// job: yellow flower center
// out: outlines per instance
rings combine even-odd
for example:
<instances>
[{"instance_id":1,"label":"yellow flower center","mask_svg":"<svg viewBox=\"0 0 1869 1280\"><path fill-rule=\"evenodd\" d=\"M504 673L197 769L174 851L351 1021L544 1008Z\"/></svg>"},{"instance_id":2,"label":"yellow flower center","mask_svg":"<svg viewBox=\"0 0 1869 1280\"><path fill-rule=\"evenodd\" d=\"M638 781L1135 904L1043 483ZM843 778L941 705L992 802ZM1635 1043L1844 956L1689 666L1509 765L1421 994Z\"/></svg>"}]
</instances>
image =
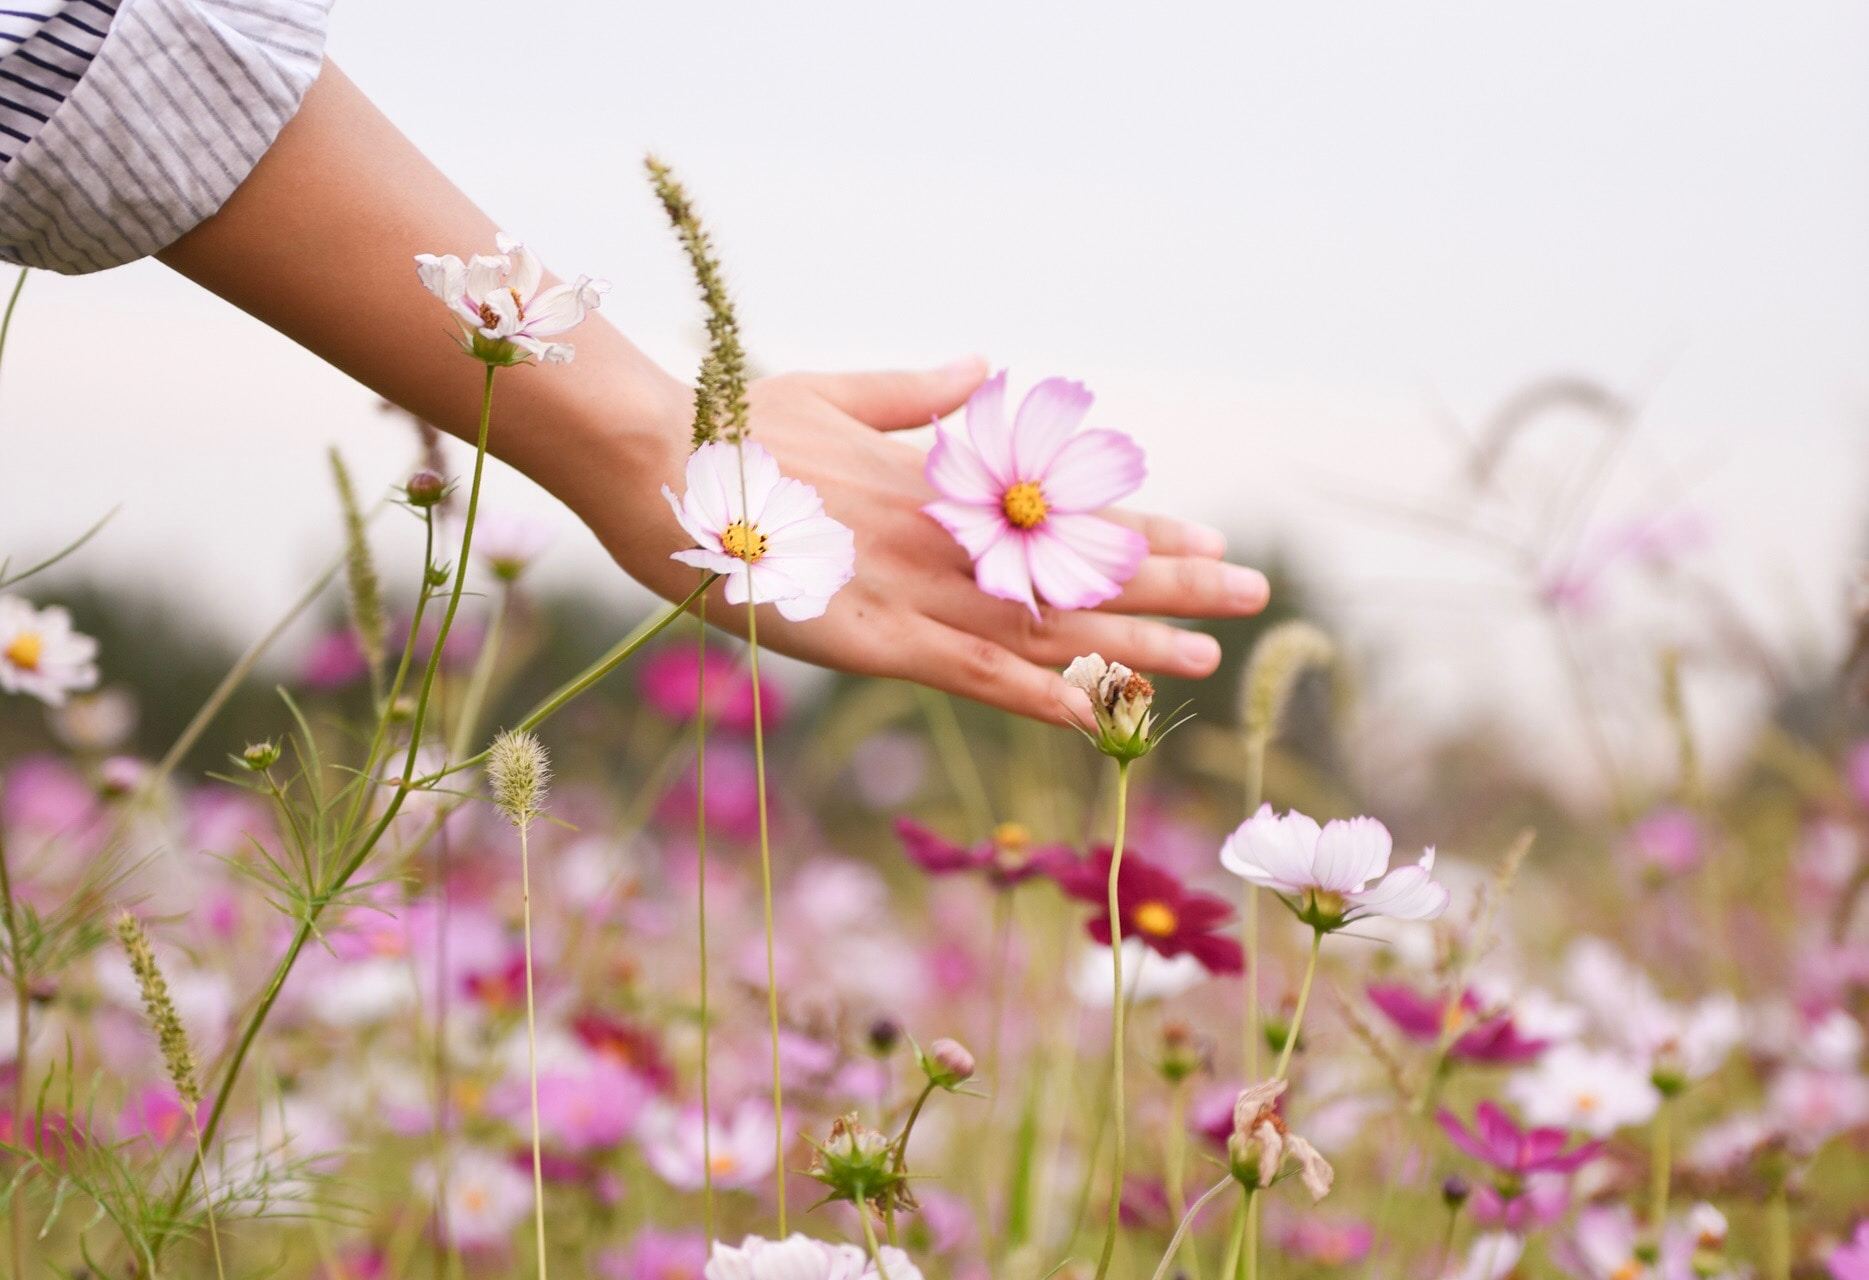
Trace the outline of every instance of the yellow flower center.
<instances>
[{"instance_id":1,"label":"yellow flower center","mask_svg":"<svg viewBox=\"0 0 1869 1280\"><path fill-rule=\"evenodd\" d=\"M1640 1280L1642 1273L1642 1268L1639 1262L1633 1259L1626 1262L1614 1270L1610 1276L1610 1280Z\"/></svg>"},{"instance_id":2,"label":"yellow flower center","mask_svg":"<svg viewBox=\"0 0 1869 1280\"><path fill-rule=\"evenodd\" d=\"M1171 936L1178 925L1178 917L1171 907L1157 901L1147 901L1138 906L1131 915L1136 926L1142 932L1159 937Z\"/></svg>"},{"instance_id":3,"label":"yellow flower center","mask_svg":"<svg viewBox=\"0 0 1869 1280\"><path fill-rule=\"evenodd\" d=\"M1003 513L1012 525L1021 529L1031 529L1043 523L1048 513L1048 506L1040 486L1031 482L1020 482L1012 485L1003 493L1002 504Z\"/></svg>"},{"instance_id":4,"label":"yellow flower center","mask_svg":"<svg viewBox=\"0 0 1869 1280\"><path fill-rule=\"evenodd\" d=\"M767 548L767 537L743 521L734 521L721 534L722 545L725 553L750 564L763 556Z\"/></svg>"},{"instance_id":5,"label":"yellow flower center","mask_svg":"<svg viewBox=\"0 0 1869 1280\"><path fill-rule=\"evenodd\" d=\"M735 1156L729 1153L717 1153L712 1156L709 1162L710 1172L716 1177L722 1177L732 1174L737 1166L737 1161Z\"/></svg>"},{"instance_id":6,"label":"yellow flower center","mask_svg":"<svg viewBox=\"0 0 1869 1280\"><path fill-rule=\"evenodd\" d=\"M0 656L16 667L29 671L37 671L43 654L44 642L39 632L23 631L16 635Z\"/></svg>"},{"instance_id":7,"label":"yellow flower center","mask_svg":"<svg viewBox=\"0 0 1869 1280\"><path fill-rule=\"evenodd\" d=\"M1595 1111L1600 1104L1600 1100L1595 1095L1588 1093L1582 1093L1575 1098L1575 1108L1579 1113L1588 1114Z\"/></svg>"},{"instance_id":8,"label":"yellow flower center","mask_svg":"<svg viewBox=\"0 0 1869 1280\"><path fill-rule=\"evenodd\" d=\"M1455 1000L1448 1005L1443 1014L1442 1019L1443 1031L1450 1033L1455 1032L1462 1028L1469 1020L1469 1011L1463 1001Z\"/></svg>"},{"instance_id":9,"label":"yellow flower center","mask_svg":"<svg viewBox=\"0 0 1869 1280\"><path fill-rule=\"evenodd\" d=\"M464 1190L462 1195L463 1207L471 1213L477 1214L486 1209L488 1202L488 1194L484 1189L477 1186L470 1186Z\"/></svg>"},{"instance_id":10,"label":"yellow flower center","mask_svg":"<svg viewBox=\"0 0 1869 1280\"><path fill-rule=\"evenodd\" d=\"M994 844L1004 852L1017 852L1022 851L1029 846L1031 839L1029 829L1021 823L1013 822L1003 822L994 827L993 838Z\"/></svg>"}]
</instances>

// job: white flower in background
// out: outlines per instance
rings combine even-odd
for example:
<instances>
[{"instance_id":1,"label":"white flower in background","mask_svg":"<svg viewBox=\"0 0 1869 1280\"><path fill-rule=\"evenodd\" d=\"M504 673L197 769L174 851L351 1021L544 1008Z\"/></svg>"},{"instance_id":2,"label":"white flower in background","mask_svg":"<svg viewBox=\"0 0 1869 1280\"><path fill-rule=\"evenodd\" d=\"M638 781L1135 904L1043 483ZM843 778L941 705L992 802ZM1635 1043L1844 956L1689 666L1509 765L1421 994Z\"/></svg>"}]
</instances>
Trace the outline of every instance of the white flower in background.
<instances>
[{"instance_id":1,"label":"white flower in background","mask_svg":"<svg viewBox=\"0 0 1869 1280\"><path fill-rule=\"evenodd\" d=\"M97 641L72 630L69 614L59 606L38 610L19 597L0 596L0 692L28 694L54 707L63 706L68 694L94 687L99 679L96 664Z\"/></svg>"},{"instance_id":2,"label":"white flower in background","mask_svg":"<svg viewBox=\"0 0 1869 1280\"><path fill-rule=\"evenodd\" d=\"M1367 917L1384 916L1407 920L1435 919L1447 908L1449 892L1431 878L1435 855L1429 847L1416 865L1388 871L1393 842L1385 825L1367 816L1320 825L1296 810L1277 817L1268 804L1227 838L1219 855L1224 868L1278 894L1302 921L1320 930L1335 929Z\"/></svg>"},{"instance_id":3,"label":"white flower in background","mask_svg":"<svg viewBox=\"0 0 1869 1280\"><path fill-rule=\"evenodd\" d=\"M1524 1250L1524 1239L1510 1232L1493 1232L1476 1237L1469 1247L1465 1259L1447 1271L1447 1280L1502 1280L1514 1270Z\"/></svg>"},{"instance_id":4,"label":"white flower in background","mask_svg":"<svg viewBox=\"0 0 1869 1280\"><path fill-rule=\"evenodd\" d=\"M482 511L477 517L474 530L473 553L502 582L516 581L538 558L554 539L555 529L546 521L516 513Z\"/></svg>"},{"instance_id":5,"label":"white flower in background","mask_svg":"<svg viewBox=\"0 0 1869 1280\"><path fill-rule=\"evenodd\" d=\"M774 603L784 618L797 622L822 616L832 596L854 576L855 543L850 529L825 514L821 499L810 485L782 476L772 455L755 442L705 444L692 453L686 465L686 493L679 498L666 484L662 491L682 526L697 546L673 553L675 560L725 577L725 599L729 604Z\"/></svg>"},{"instance_id":6,"label":"white flower in background","mask_svg":"<svg viewBox=\"0 0 1869 1280\"><path fill-rule=\"evenodd\" d=\"M1645 1123L1655 1115L1662 1097L1643 1067L1620 1053L1590 1050L1576 1045L1563 1045L1548 1051L1536 1066L1513 1076L1507 1092L1532 1124L1578 1130L1594 1137L1604 1137L1624 1127Z\"/></svg>"},{"instance_id":7,"label":"white flower in background","mask_svg":"<svg viewBox=\"0 0 1869 1280\"><path fill-rule=\"evenodd\" d=\"M1207 979L1209 972L1198 959L1188 954L1166 957L1151 953L1141 940L1127 937L1123 942L1123 961L1125 977L1125 1001L1145 1003L1177 997ZM1087 1007L1108 1009L1113 1002L1114 978L1110 947L1092 944L1080 952L1071 973L1071 988L1079 1003Z\"/></svg>"},{"instance_id":8,"label":"white flower in background","mask_svg":"<svg viewBox=\"0 0 1869 1280\"><path fill-rule=\"evenodd\" d=\"M418 254L415 259L421 283L453 311L462 324L469 353L491 364L517 364L532 356L544 363L568 363L575 353L568 343L543 341L573 328L599 306L608 283L582 275L574 283L542 288L543 270L536 256L521 243L502 232L496 236L497 255L474 254L465 264L455 255Z\"/></svg>"},{"instance_id":9,"label":"white flower in background","mask_svg":"<svg viewBox=\"0 0 1869 1280\"><path fill-rule=\"evenodd\" d=\"M1599 938L1585 938L1572 945L1566 959L1567 983L1573 994L1588 1008L1602 1029L1640 1059L1656 1082L1671 1093L1716 1071L1742 1039L1745 1022L1740 1005L1727 993L1716 994L1689 1005L1678 1005L1664 999L1646 974L1628 962L1614 947Z\"/></svg>"},{"instance_id":10,"label":"white flower in background","mask_svg":"<svg viewBox=\"0 0 1869 1280\"><path fill-rule=\"evenodd\" d=\"M82 752L100 753L117 750L127 742L137 726L139 715L136 700L128 690L120 687L111 687L73 697L51 716L51 726L55 737L66 746Z\"/></svg>"},{"instance_id":11,"label":"white flower in background","mask_svg":"<svg viewBox=\"0 0 1869 1280\"><path fill-rule=\"evenodd\" d=\"M781 1242L749 1236L738 1247L717 1243L703 1273L706 1280L877 1280L879 1273L863 1249L851 1244L832 1244L795 1233ZM881 1246L880 1255L889 1280L923 1280L922 1273L899 1248Z\"/></svg>"},{"instance_id":12,"label":"white flower in background","mask_svg":"<svg viewBox=\"0 0 1869 1280\"><path fill-rule=\"evenodd\" d=\"M492 1151L472 1148L454 1153L447 1163L445 1183L447 1242L466 1250L489 1248L505 1244L515 1227L531 1213L533 1206L533 1184L529 1175ZM416 1182L432 1199L441 1183L432 1166L417 1170Z\"/></svg>"}]
</instances>

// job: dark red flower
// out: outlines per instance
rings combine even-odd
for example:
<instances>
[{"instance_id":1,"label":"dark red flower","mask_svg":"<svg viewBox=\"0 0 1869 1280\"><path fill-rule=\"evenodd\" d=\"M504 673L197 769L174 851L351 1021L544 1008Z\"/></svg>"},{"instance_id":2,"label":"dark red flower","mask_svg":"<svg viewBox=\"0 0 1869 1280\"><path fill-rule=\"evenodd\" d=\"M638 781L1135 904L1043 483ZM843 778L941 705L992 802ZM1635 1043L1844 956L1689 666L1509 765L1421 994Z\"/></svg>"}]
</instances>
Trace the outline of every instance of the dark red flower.
<instances>
[{"instance_id":1,"label":"dark red flower","mask_svg":"<svg viewBox=\"0 0 1869 1280\"><path fill-rule=\"evenodd\" d=\"M1072 851L1065 845L1033 845L1026 829L1017 823L1003 823L995 828L992 838L970 847L953 844L909 818L898 818L894 826L910 859L931 876L980 872L997 888L1006 889L1036 875L1054 876L1077 861Z\"/></svg>"},{"instance_id":2,"label":"dark red flower","mask_svg":"<svg viewBox=\"0 0 1869 1280\"><path fill-rule=\"evenodd\" d=\"M1430 997L1402 983L1375 983L1365 989L1370 1000L1409 1039L1435 1045L1450 1031L1461 1030L1447 1050L1453 1060L1495 1064L1520 1064L1536 1059L1550 1041L1521 1035L1509 1013L1486 1014L1478 995L1469 989L1455 1002Z\"/></svg>"},{"instance_id":3,"label":"dark red flower","mask_svg":"<svg viewBox=\"0 0 1869 1280\"><path fill-rule=\"evenodd\" d=\"M1117 898L1124 938L1137 938L1162 956L1191 955L1212 973L1233 974L1244 970L1244 954L1238 942L1219 930L1232 916L1232 906L1222 897L1186 888L1176 876L1133 851L1126 851L1117 878ZM1090 937L1107 946L1112 938L1107 889L1113 851L1107 847L1096 850L1089 858L1057 867L1051 875L1068 895L1104 908L1086 924Z\"/></svg>"},{"instance_id":4,"label":"dark red flower","mask_svg":"<svg viewBox=\"0 0 1869 1280\"><path fill-rule=\"evenodd\" d=\"M663 1053L658 1039L654 1033L637 1024L602 1013L586 1012L573 1018L573 1031L583 1045L597 1054L631 1070L658 1090L666 1090L674 1084L674 1072Z\"/></svg>"}]
</instances>

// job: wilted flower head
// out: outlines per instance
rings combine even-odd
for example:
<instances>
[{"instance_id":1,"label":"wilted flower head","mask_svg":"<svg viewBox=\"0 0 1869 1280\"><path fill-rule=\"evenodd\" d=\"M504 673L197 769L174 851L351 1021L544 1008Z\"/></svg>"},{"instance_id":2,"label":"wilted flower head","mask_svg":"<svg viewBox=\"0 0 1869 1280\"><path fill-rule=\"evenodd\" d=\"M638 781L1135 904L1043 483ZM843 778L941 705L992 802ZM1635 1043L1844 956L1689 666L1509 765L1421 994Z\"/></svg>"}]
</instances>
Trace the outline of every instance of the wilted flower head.
<instances>
[{"instance_id":1,"label":"wilted flower head","mask_svg":"<svg viewBox=\"0 0 1869 1280\"><path fill-rule=\"evenodd\" d=\"M823 1145L814 1144L817 1154L808 1174L828 1187L827 1199L848 1201L859 1206L873 1204L885 1208L905 1202L906 1176L895 1166L893 1142L881 1132L865 1125L854 1112L835 1119Z\"/></svg>"},{"instance_id":2,"label":"wilted flower head","mask_svg":"<svg viewBox=\"0 0 1869 1280\"><path fill-rule=\"evenodd\" d=\"M1100 750L1118 760L1132 760L1146 754L1154 744L1152 733L1154 688L1147 678L1120 663L1109 662L1094 653L1074 659L1062 672L1066 683L1084 692L1092 705L1096 731L1093 737Z\"/></svg>"},{"instance_id":3,"label":"wilted flower head","mask_svg":"<svg viewBox=\"0 0 1869 1280\"><path fill-rule=\"evenodd\" d=\"M551 778L549 757L536 737L529 733L506 730L496 737L488 752L487 775L494 804L517 828L527 828L541 813Z\"/></svg>"},{"instance_id":4,"label":"wilted flower head","mask_svg":"<svg viewBox=\"0 0 1869 1280\"><path fill-rule=\"evenodd\" d=\"M1385 916L1402 920L1436 919L1448 905L1449 892L1431 878L1435 853L1427 848L1418 864L1388 871L1393 843L1387 828L1375 819L1363 817L1320 824L1295 810L1279 817L1268 804L1227 838L1219 854L1222 866L1252 883L1272 889L1302 921L1321 931L1337 929L1363 918Z\"/></svg>"},{"instance_id":5,"label":"wilted flower head","mask_svg":"<svg viewBox=\"0 0 1869 1280\"><path fill-rule=\"evenodd\" d=\"M1288 1087L1283 1079L1270 1079L1243 1089L1236 1099L1228 1148L1229 1165L1234 1175L1250 1190L1268 1187L1280 1176L1287 1161L1291 1162L1314 1201L1322 1199L1330 1191L1335 1174L1331 1166L1305 1139L1290 1131L1278 1109L1278 1101Z\"/></svg>"},{"instance_id":6,"label":"wilted flower head","mask_svg":"<svg viewBox=\"0 0 1869 1280\"><path fill-rule=\"evenodd\" d=\"M863 1249L851 1244L831 1244L796 1233L781 1242L749 1236L738 1246L716 1244L704 1272L704 1280L880 1280L875 1267ZM889 1280L923 1280L922 1273L900 1249L885 1245L879 1251Z\"/></svg>"},{"instance_id":7,"label":"wilted flower head","mask_svg":"<svg viewBox=\"0 0 1869 1280\"><path fill-rule=\"evenodd\" d=\"M519 241L501 232L496 238L497 255L473 255L465 264L455 255L418 254L415 259L421 284L448 306L463 326L464 350L490 365L513 365L535 357L543 363L568 363L575 353L568 343L543 341L573 328L599 306L608 283L582 275L574 282L541 289L544 271L537 257Z\"/></svg>"},{"instance_id":8,"label":"wilted flower head","mask_svg":"<svg viewBox=\"0 0 1869 1280\"><path fill-rule=\"evenodd\" d=\"M666 484L661 491L695 547L672 553L675 560L726 578L725 597L729 604L773 603L787 620L800 621L822 616L834 595L854 576L854 536L847 527L826 515L819 494L808 484L781 475L776 461L760 444L711 443L696 449L686 464L686 492L679 498Z\"/></svg>"},{"instance_id":9,"label":"wilted flower head","mask_svg":"<svg viewBox=\"0 0 1869 1280\"><path fill-rule=\"evenodd\" d=\"M73 631L68 611L55 606L38 611L24 599L0 595L0 692L28 694L51 706L62 706L68 694L94 687L99 677L95 661L98 646L94 639Z\"/></svg>"},{"instance_id":10,"label":"wilted flower head","mask_svg":"<svg viewBox=\"0 0 1869 1280\"><path fill-rule=\"evenodd\" d=\"M927 480L942 496L923 510L947 529L973 559L977 586L986 594L1024 604L1036 614L1038 597L1061 609L1089 608L1115 597L1148 553L1142 535L1093 514L1135 491L1146 474L1142 452L1128 436L1102 429L1075 434L1094 398L1081 384L1054 377L1032 387L1010 425L1005 411L1006 375L1003 371L976 390L966 406L964 430L953 422L942 424L926 463Z\"/></svg>"}]
</instances>

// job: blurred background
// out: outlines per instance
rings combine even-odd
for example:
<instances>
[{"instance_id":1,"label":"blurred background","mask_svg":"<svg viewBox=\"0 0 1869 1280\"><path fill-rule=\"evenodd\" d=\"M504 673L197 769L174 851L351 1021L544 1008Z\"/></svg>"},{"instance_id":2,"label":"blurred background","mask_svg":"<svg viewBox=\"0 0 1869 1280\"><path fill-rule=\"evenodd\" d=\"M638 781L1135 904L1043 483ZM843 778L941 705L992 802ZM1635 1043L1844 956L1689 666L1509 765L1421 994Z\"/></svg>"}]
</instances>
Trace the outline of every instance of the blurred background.
<instances>
[{"instance_id":1,"label":"blurred background","mask_svg":"<svg viewBox=\"0 0 1869 1280\"><path fill-rule=\"evenodd\" d=\"M1783 6L1583 1L1556 10L1481 4L1150 5L742 6L411 0L336 6L330 54L457 182L557 268L609 276L608 316L671 368L693 367L699 318L684 264L639 174L650 147L677 166L716 231L755 357L768 369L929 364L980 351L1024 384L1054 372L1084 379L1100 396L1093 422L1135 433L1151 456L1143 504L1214 521L1361 658L1367 759L1397 787L1422 770L1421 738L1457 723L1588 792L1607 748L1622 768L1667 750L1615 714L1629 704L1652 726L1658 647L1689 655L1688 698L1717 763L1769 700L1793 697L1802 672L1832 670L1849 640L1851 592L1862 550L1869 335L1869 9L1839 1ZM69 600L105 639L109 677L148 690L151 676L198 659L208 680L298 595L339 544L324 448L340 444L367 493L404 478L415 451L409 424L332 370L151 262L88 278L29 280L0 377L0 548L26 562L55 550L116 504L117 517L37 601ZM571 518L514 473L500 472L488 505L557 520L535 584L598 635L644 599ZM1607 742L1591 742L1572 706L1583 686L1605 713ZM386 567L398 560L398 520L379 548ZM306 661L313 626L281 662Z\"/></svg>"}]
</instances>

